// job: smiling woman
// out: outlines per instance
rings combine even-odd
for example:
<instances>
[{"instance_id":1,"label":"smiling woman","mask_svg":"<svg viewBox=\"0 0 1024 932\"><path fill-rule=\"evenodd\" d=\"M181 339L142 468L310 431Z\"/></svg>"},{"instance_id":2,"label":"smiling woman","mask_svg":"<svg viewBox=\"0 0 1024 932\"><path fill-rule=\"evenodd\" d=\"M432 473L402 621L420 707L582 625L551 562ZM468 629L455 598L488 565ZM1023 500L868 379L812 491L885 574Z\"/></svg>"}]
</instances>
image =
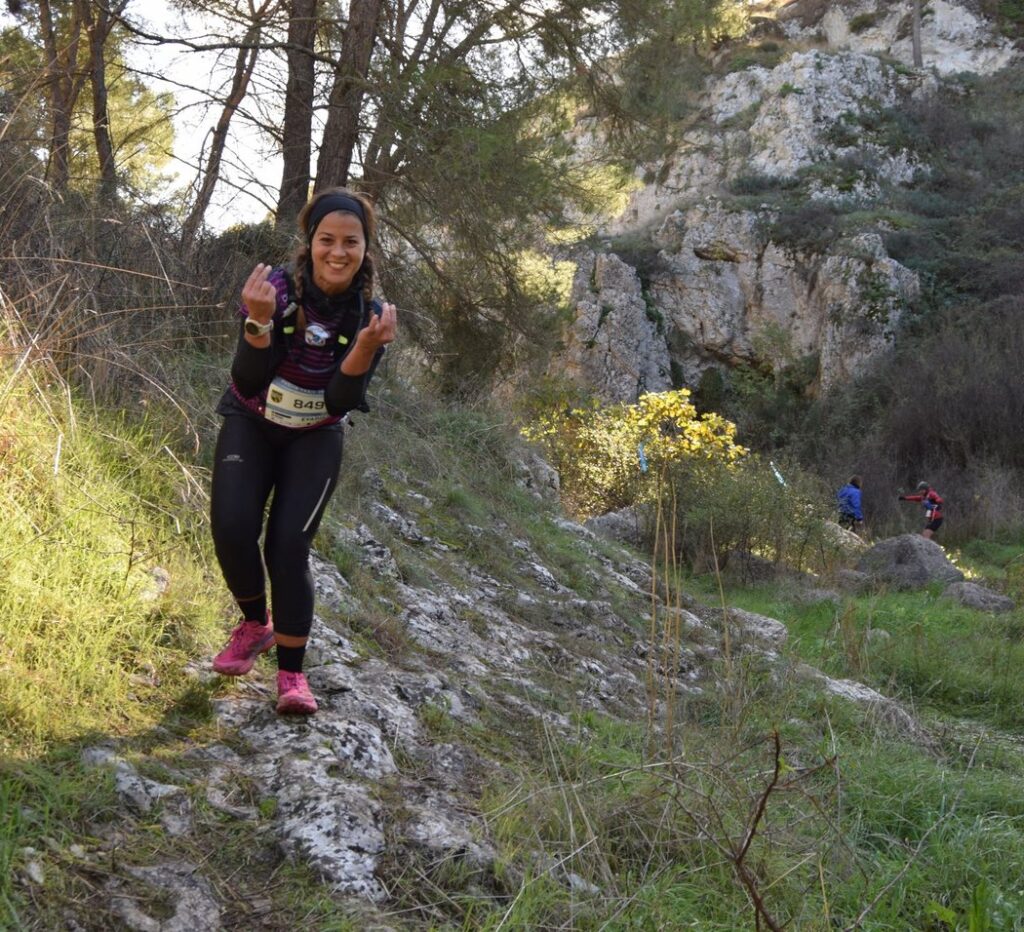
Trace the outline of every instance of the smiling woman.
<instances>
[{"instance_id":1,"label":"smiling woman","mask_svg":"<svg viewBox=\"0 0 1024 932\"><path fill-rule=\"evenodd\" d=\"M302 243L289 268L256 265L242 289L242 326L228 388L217 410L225 417L215 453L211 502L211 523L218 560L243 616L212 667L224 675L248 674L259 655L277 644L278 678L278 712L310 714L318 707L302 672L305 647L312 622L313 588L308 559L310 546L338 479L342 453L342 418L351 409L367 411L366 388L387 345L395 338L395 306L373 300L373 263L368 251L375 231L374 209L366 197L338 188L317 193L298 215ZM261 561L259 545L265 504L273 491ZM270 574L274 622L267 608L263 562Z\"/></svg>"}]
</instances>

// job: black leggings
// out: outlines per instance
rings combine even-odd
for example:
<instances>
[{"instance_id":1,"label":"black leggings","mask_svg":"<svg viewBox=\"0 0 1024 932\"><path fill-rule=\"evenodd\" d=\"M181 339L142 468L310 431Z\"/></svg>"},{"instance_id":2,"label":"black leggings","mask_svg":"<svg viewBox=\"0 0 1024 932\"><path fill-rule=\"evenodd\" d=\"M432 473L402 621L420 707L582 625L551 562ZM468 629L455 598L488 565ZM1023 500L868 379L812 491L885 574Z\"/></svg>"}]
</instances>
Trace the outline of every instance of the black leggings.
<instances>
[{"instance_id":1,"label":"black leggings","mask_svg":"<svg viewBox=\"0 0 1024 932\"><path fill-rule=\"evenodd\" d=\"M211 501L211 522L216 554L228 587L236 599L246 600L261 596L266 586L259 546L265 505L272 489L274 494L267 522L263 553L271 584L274 627L277 632L298 637L308 636L312 623L314 592L308 557L312 541L337 481L342 456L343 434L339 426L300 431L239 414L226 416L217 441L213 471Z\"/></svg>"}]
</instances>

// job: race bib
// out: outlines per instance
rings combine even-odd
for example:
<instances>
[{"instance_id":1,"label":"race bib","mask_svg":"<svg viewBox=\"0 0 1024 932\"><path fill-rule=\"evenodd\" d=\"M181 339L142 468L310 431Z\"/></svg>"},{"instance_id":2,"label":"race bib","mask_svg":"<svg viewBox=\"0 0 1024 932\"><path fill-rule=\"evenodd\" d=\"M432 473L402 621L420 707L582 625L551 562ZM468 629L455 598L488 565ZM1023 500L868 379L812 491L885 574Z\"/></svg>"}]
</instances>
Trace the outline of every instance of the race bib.
<instances>
[{"instance_id":1,"label":"race bib","mask_svg":"<svg viewBox=\"0 0 1024 932\"><path fill-rule=\"evenodd\" d=\"M324 420L329 416L326 409L323 391L301 388L277 376L271 383L268 389L264 415L268 420L287 427L298 428L311 426Z\"/></svg>"}]
</instances>

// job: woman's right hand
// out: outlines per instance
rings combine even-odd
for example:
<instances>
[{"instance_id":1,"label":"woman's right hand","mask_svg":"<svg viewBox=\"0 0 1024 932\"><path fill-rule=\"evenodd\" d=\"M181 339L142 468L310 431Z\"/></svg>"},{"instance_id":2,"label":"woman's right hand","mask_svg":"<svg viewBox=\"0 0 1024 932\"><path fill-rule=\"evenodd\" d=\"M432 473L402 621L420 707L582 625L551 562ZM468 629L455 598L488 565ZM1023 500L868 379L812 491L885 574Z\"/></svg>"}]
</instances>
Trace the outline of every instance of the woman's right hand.
<instances>
[{"instance_id":1,"label":"woman's right hand","mask_svg":"<svg viewBox=\"0 0 1024 932\"><path fill-rule=\"evenodd\" d=\"M261 323L266 323L271 320L276 309L277 297L277 292L274 286L267 280L273 266L261 263L256 265L243 287L241 296L243 304L249 316Z\"/></svg>"}]
</instances>

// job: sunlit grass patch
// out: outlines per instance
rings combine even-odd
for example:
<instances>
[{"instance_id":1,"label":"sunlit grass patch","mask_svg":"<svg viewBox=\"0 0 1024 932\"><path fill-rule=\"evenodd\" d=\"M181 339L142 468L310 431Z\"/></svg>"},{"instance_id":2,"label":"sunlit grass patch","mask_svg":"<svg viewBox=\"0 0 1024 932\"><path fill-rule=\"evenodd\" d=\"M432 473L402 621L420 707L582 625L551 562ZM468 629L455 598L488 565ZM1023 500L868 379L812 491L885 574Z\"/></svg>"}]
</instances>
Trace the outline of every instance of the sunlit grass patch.
<instances>
[{"instance_id":1,"label":"sunlit grass patch","mask_svg":"<svg viewBox=\"0 0 1024 932\"><path fill-rule=\"evenodd\" d=\"M5 581L0 590L0 716L5 721L0 748L22 754L95 727L115 731L151 715L139 700L141 691L165 678L198 642L209 639L209 625L217 610L203 554L205 508L196 481L158 438L145 428L82 411L69 398L51 403L25 382L7 387L4 454L0 470L0 567Z\"/></svg>"},{"instance_id":2,"label":"sunlit grass patch","mask_svg":"<svg viewBox=\"0 0 1024 932\"><path fill-rule=\"evenodd\" d=\"M1017 541L999 541L975 539L968 542L954 554L956 564L971 578L983 583L1003 588L1009 585L1015 585L1024 565L1024 544Z\"/></svg>"}]
</instances>

